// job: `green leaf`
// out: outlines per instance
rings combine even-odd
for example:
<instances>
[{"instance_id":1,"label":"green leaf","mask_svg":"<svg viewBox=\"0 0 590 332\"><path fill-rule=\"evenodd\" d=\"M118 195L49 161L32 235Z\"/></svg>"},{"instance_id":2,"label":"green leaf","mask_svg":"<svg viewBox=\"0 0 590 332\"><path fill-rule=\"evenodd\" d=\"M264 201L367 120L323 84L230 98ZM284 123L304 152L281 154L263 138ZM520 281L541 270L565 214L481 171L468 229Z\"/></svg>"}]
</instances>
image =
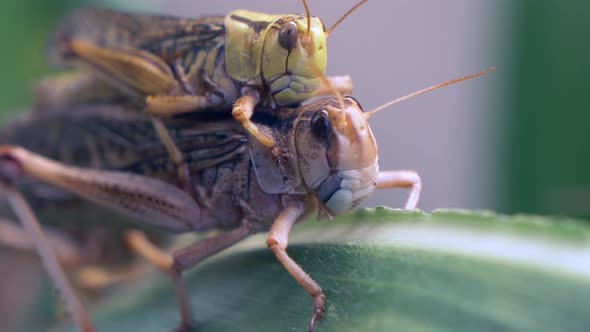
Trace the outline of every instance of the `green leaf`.
<instances>
[{"instance_id":1,"label":"green leaf","mask_svg":"<svg viewBox=\"0 0 590 332\"><path fill-rule=\"evenodd\" d=\"M430 214L378 208L361 210L330 221L302 223L292 234L288 252L324 289L327 300L327 312L317 331L590 331L590 229L582 222L565 218L547 218L531 216L503 216L488 212L439 210ZM264 235L252 237L185 274L198 331L305 331L312 312L311 297L300 287L266 248ZM117 331L169 331L179 323L176 301L170 280L164 274L157 274L140 285L116 290L106 302L92 311L100 332Z\"/></svg>"}]
</instances>

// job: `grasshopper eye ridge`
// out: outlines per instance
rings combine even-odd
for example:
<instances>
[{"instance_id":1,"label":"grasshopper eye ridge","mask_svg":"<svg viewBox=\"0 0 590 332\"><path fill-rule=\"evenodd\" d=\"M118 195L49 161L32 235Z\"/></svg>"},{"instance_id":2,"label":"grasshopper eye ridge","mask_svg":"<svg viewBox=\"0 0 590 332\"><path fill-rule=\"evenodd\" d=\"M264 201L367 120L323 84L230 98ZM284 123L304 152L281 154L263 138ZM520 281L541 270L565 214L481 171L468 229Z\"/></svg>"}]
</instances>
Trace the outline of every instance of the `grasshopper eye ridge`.
<instances>
[{"instance_id":1,"label":"grasshopper eye ridge","mask_svg":"<svg viewBox=\"0 0 590 332\"><path fill-rule=\"evenodd\" d=\"M331 131L331 126L329 116L327 111L321 110L313 115L311 119L311 131L314 136L315 137L320 140L325 141L329 138Z\"/></svg>"},{"instance_id":2,"label":"grasshopper eye ridge","mask_svg":"<svg viewBox=\"0 0 590 332\"><path fill-rule=\"evenodd\" d=\"M278 40L280 45L285 49L290 51L296 46L297 38L297 26L295 22L291 21L282 26L279 32Z\"/></svg>"}]
</instances>

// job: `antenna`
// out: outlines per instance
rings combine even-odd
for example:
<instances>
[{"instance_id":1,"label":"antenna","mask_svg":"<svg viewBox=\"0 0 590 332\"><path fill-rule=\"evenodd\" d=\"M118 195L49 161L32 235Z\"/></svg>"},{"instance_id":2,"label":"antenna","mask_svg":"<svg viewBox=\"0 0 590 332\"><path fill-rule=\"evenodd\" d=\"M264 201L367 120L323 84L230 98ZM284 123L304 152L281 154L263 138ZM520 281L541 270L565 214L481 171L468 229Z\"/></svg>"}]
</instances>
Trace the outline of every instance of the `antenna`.
<instances>
[{"instance_id":1,"label":"antenna","mask_svg":"<svg viewBox=\"0 0 590 332\"><path fill-rule=\"evenodd\" d=\"M496 69L495 67L491 67L476 73L460 77L434 85L424 89L420 90L414 92L386 103L370 111L365 113L367 119L374 115L376 113L390 106L403 101L411 98L439 88L459 82L480 76L485 74Z\"/></svg>"},{"instance_id":2,"label":"antenna","mask_svg":"<svg viewBox=\"0 0 590 332\"><path fill-rule=\"evenodd\" d=\"M325 32L326 36L327 38L333 30L343 21L353 12L358 8L368 1L369 0L362 0L354 6L347 12L331 27Z\"/></svg>"},{"instance_id":3,"label":"antenna","mask_svg":"<svg viewBox=\"0 0 590 332\"><path fill-rule=\"evenodd\" d=\"M306 11L307 19L307 36L311 35L310 34L311 24L311 16L309 8L306 0L303 0L303 3Z\"/></svg>"}]
</instances>

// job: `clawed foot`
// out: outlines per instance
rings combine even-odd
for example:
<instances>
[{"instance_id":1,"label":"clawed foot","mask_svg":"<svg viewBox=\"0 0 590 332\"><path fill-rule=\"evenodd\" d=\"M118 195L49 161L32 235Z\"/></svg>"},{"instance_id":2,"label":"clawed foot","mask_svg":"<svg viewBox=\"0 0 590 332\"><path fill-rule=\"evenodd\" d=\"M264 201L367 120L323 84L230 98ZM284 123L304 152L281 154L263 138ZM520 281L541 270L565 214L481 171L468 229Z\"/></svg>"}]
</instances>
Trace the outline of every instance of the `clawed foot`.
<instances>
[{"instance_id":1,"label":"clawed foot","mask_svg":"<svg viewBox=\"0 0 590 332\"><path fill-rule=\"evenodd\" d=\"M314 309L314 313L309 323L308 330L308 332L315 332L315 326L316 322L322 319L325 311L325 297L322 291L321 293L314 297L314 301L313 305Z\"/></svg>"}]
</instances>

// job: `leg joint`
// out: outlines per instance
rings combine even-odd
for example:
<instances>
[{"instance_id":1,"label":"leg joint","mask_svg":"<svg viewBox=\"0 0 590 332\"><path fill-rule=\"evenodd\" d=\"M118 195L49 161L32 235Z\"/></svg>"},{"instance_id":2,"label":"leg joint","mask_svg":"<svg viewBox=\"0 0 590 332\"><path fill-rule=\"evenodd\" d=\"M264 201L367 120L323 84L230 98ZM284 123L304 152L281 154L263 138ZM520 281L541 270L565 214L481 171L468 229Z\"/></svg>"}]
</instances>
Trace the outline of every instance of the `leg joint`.
<instances>
[{"instance_id":1,"label":"leg joint","mask_svg":"<svg viewBox=\"0 0 590 332\"><path fill-rule=\"evenodd\" d=\"M0 182L8 185L12 184L15 180L23 175L23 168L21 164L17 158L11 154L4 154L0 156Z\"/></svg>"}]
</instances>

